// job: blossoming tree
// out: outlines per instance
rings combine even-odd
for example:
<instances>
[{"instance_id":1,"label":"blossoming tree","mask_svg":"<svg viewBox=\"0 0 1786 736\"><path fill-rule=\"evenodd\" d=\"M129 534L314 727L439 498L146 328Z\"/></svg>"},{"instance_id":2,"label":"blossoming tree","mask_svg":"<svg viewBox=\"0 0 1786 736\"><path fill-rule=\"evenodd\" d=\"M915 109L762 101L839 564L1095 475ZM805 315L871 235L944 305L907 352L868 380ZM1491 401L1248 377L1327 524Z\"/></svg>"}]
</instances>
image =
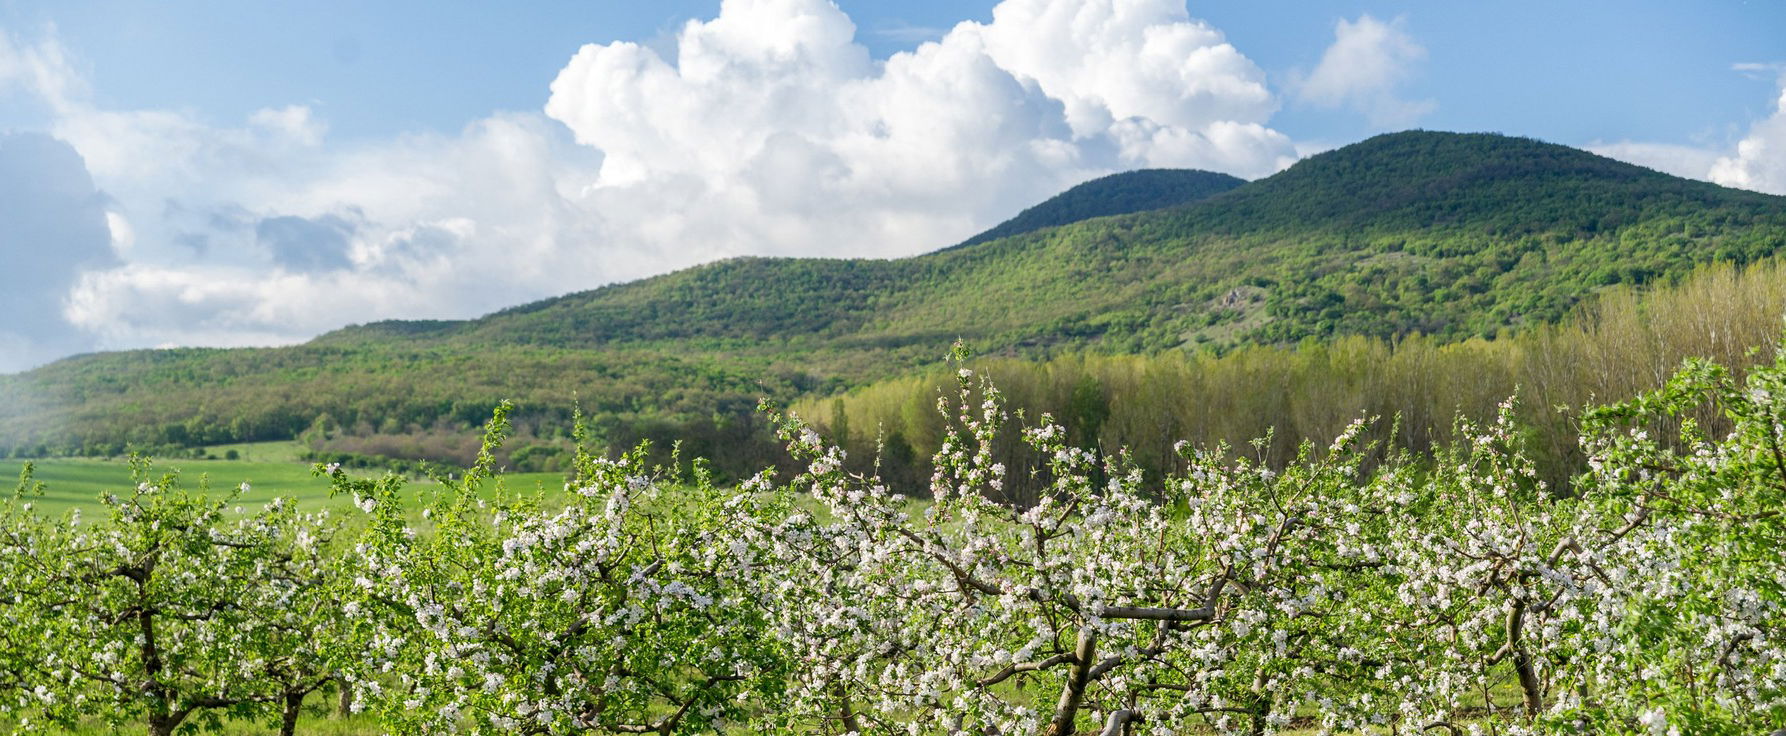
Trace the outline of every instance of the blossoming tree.
<instances>
[{"instance_id":1,"label":"blossoming tree","mask_svg":"<svg viewBox=\"0 0 1786 736\"><path fill-rule=\"evenodd\" d=\"M1303 461L1283 472L1180 447L1188 472L1151 486L1120 457L1104 459L1065 444L1065 432L1046 417L1023 436L1045 458L1049 491L1025 509L1000 501L1008 470L993 461L996 436L1009 420L996 389L963 368L958 395L938 404L953 420L921 510L874 478L844 473L842 453L795 419L781 419L790 450L808 461L808 471L772 495L787 514L759 513L751 542L774 551L775 622L797 661L787 717L845 732L1073 733L1092 726L1107 734L1169 733L1195 725L1254 733L1287 724L1304 705L1321 702L1337 718L1361 726L1373 690L1372 663L1358 645L1377 636L1348 600L1380 563L1374 548L1346 534L1362 516L1355 479L1368 457L1356 426L1327 449L1304 448ZM823 508L804 511L795 498L814 498Z\"/></svg>"},{"instance_id":2,"label":"blossoming tree","mask_svg":"<svg viewBox=\"0 0 1786 736\"><path fill-rule=\"evenodd\" d=\"M331 560L324 551L334 526L325 514L301 514L283 499L274 498L256 513L236 507L248 485L219 494L185 489L174 475L150 476L148 463L133 460L134 489L125 495L104 495L105 517L95 522L84 519L78 509L57 520L43 516L29 506L28 496L16 495L0 512L4 516L8 671L25 684L17 713L29 724L33 716L69 726L93 718L115 729L140 724L153 736L219 728L225 715L269 720L291 735L304 697L329 682L322 630L333 616L326 597Z\"/></svg>"},{"instance_id":3,"label":"blossoming tree","mask_svg":"<svg viewBox=\"0 0 1786 736\"><path fill-rule=\"evenodd\" d=\"M752 593L753 551L727 542L719 523L723 499L704 473L696 472L691 488L678 488L643 465L644 448L612 461L578 450L575 477L558 508L541 507L537 495L512 494L491 485L492 454L506 427L506 406L497 413L476 468L422 502L429 530L419 534L400 495L401 479L357 480L335 471L335 484L371 515L371 528L350 559L357 572L344 608L360 660L351 675L360 705L371 704L398 733L443 733L465 728L474 733L689 733L709 731L760 709L783 665L763 628L764 608Z\"/></svg>"}]
</instances>

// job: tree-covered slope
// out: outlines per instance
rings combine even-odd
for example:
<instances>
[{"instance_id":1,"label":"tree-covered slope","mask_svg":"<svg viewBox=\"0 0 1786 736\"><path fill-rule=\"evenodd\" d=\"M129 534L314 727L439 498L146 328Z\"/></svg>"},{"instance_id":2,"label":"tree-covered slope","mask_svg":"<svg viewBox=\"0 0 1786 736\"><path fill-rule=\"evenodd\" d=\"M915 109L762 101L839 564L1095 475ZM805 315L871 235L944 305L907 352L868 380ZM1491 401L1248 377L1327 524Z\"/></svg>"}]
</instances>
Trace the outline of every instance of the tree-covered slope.
<instances>
[{"instance_id":1,"label":"tree-covered slope","mask_svg":"<svg viewBox=\"0 0 1786 736\"><path fill-rule=\"evenodd\" d=\"M831 391L899 374L939 359L957 337L984 352L1038 356L1069 350L1136 352L1283 343L1345 335L1392 338L1420 332L1444 342L1558 321L1606 285L1670 282L1708 262L1751 262L1786 250L1786 199L1686 180L1561 146L1499 135L1410 132L1382 136L1311 157L1273 176L1178 206L1094 218L900 260L736 259L537 302L462 322L387 322L339 330L300 347L255 351L154 351L85 356L0 381L0 447L287 437L322 413L350 428L399 429L465 420L499 396L521 400L523 412L560 412L574 394L618 438L649 424L658 437L694 423L722 434L756 397Z\"/></svg>"},{"instance_id":2,"label":"tree-covered slope","mask_svg":"<svg viewBox=\"0 0 1786 736\"><path fill-rule=\"evenodd\" d=\"M1021 212L1017 216L962 242L963 246L1014 236L1089 219L1165 208L1191 203L1228 191L1245 184L1245 180L1225 174L1195 170L1147 169L1114 174L1085 182Z\"/></svg>"},{"instance_id":3,"label":"tree-covered slope","mask_svg":"<svg viewBox=\"0 0 1786 736\"><path fill-rule=\"evenodd\" d=\"M901 260L739 259L542 302L466 323L455 334L464 341L587 346L666 340L766 340L832 347L840 341L885 347L960 335L996 345L1104 343L1116 350L1153 350L1190 344L1278 342L1351 333L1387 337L1417 332L1453 338L1554 321L1600 286L1670 279L1708 261L1748 262L1786 247L1786 199L1674 177L1563 146L1497 135L1412 132L1382 136L1305 160L1278 174L1181 207L1099 218Z\"/></svg>"}]
</instances>

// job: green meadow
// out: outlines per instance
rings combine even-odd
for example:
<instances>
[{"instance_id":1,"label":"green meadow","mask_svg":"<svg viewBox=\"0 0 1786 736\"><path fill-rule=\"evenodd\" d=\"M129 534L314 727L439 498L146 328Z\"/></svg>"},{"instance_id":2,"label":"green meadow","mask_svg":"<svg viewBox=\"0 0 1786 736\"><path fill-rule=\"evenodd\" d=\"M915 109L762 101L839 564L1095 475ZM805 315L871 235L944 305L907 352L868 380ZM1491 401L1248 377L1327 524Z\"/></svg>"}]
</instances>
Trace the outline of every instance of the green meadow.
<instances>
[{"instance_id":1,"label":"green meadow","mask_svg":"<svg viewBox=\"0 0 1786 736\"><path fill-rule=\"evenodd\" d=\"M207 459L152 459L151 472L156 478L169 473L178 475L182 483L192 487L203 484L220 492L247 483L251 489L239 501L244 509L255 508L277 496L294 500L301 509L350 508L351 498L330 498L328 479L315 475L312 464L299 459L300 447L294 441L222 445L207 448ZM99 498L104 493L125 493L134 485L127 459L50 458L29 461L12 459L0 460L0 478L5 486L12 487L28 461L33 467L33 480L43 484L43 494L33 503L52 516L78 507L90 513L100 507ZM502 477L509 489L560 488L564 480L558 473L511 473ZM412 487L420 489L434 485L430 479L412 479ZM237 460L212 459L208 457L225 458L230 450L236 451ZM383 471L363 470L356 473L374 477Z\"/></svg>"}]
</instances>

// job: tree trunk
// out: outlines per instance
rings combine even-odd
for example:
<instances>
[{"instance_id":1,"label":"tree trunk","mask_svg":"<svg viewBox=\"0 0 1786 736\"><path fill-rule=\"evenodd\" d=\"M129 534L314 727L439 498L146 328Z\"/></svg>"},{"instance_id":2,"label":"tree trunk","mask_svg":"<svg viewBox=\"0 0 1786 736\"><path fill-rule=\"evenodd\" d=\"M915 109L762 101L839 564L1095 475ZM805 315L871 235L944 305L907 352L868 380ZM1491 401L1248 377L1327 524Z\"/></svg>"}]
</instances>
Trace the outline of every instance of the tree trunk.
<instances>
[{"instance_id":1,"label":"tree trunk","mask_svg":"<svg viewBox=\"0 0 1786 736\"><path fill-rule=\"evenodd\" d=\"M337 702L337 717L343 720L352 716L352 706L354 701L352 689L348 682L343 678L337 677L336 681L338 685Z\"/></svg>"},{"instance_id":2,"label":"tree trunk","mask_svg":"<svg viewBox=\"0 0 1786 736\"><path fill-rule=\"evenodd\" d=\"M149 736L171 736L189 712L170 712L169 707L172 693L159 680L163 667L158 645L153 609L148 603L148 582L154 569L154 562L152 558L140 570L140 577L132 577L136 584L138 605L136 616L139 629L138 645L143 668L149 682L149 695L152 699L148 725Z\"/></svg>"},{"instance_id":3,"label":"tree trunk","mask_svg":"<svg viewBox=\"0 0 1786 736\"><path fill-rule=\"evenodd\" d=\"M281 727L279 731L280 736L295 736L296 728L305 694L301 693L289 693L284 697Z\"/></svg>"},{"instance_id":4,"label":"tree trunk","mask_svg":"<svg viewBox=\"0 0 1786 736\"><path fill-rule=\"evenodd\" d=\"M1079 632L1074 651L1075 663L1063 688L1054 720L1045 733L1051 736L1069 736L1076 731L1076 717L1089 682L1089 676L1096 654L1096 634L1089 628L1082 628Z\"/></svg>"},{"instance_id":5,"label":"tree trunk","mask_svg":"<svg viewBox=\"0 0 1786 736\"><path fill-rule=\"evenodd\" d=\"M863 730L852 706L847 692L838 681L833 680L830 685L832 696L838 700L841 721L846 731L861 734Z\"/></svg>"},{"instance_id":6,"label":"tree trunk","mask_svg":"<svg viewBox=\"0 0 1786 736\"><path fill-rule=\"evenodd\" d=\"M1517 600L1509 610L1506 627L1507 639L1506 643L1510 650L1513 662L1524 697L1526 710L1529 716L1535 716L1543 709L1541 685L1530 655L1523 644L1523 631L1526 603L1522 600Z\"/></svg>"},{"instance_id":7,"label":"tree trunk","mask_svg":"<svg viewBox=\"0 0 1786 736\"><path fill-rule=\"evenodd\" d=\"M1268 698L1255 708L1251 720L1251 728L1250 733L1254 736L1263 736L1266 732L1270 714L1271 707L1271 703Z\"/></svg>"},{"instance_id":8,"label":"tree trunk","mask_svg":"<svg viewBox=\"0 0 1786 736\"><path fill-rule=\"evenodd\" d=\"M148 733L152 736L172 736L174 730L178 725L178 721L169 716L151 716L148 721Z\"/></svg>"}]
</instances>

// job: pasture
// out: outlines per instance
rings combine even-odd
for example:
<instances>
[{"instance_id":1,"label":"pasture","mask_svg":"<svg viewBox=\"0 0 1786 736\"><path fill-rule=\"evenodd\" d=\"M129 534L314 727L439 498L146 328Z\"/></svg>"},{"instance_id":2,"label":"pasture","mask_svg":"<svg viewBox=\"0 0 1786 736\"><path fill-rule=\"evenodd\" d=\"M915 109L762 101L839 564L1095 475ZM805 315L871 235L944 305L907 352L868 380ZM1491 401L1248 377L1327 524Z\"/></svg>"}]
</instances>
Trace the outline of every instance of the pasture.
<instances>
[{"instance_id":1,"label":"pasture","mask_svg":"<svg viewBox=\"0 0 1786 736\"><path fill-rule=\"evenodd\" d=\"M223 445L207 448L207 455L223 458L233 449L239 459L183 459L153 460L150 473L158 478L165 474L177 474L184 486L203 486L220 491L248 483L251 489L239 502L244 509L256 508L277 496L293 499L301 509L350 509L351 499L329 497L329 479L313 474L313 464L299 460L300 449L295 441ZM78 507L88 514L100 509L99 497L106 492L123 494L133 487L129 462L122 458L51 458L34 460L0 459L0 486L13 487L27 461L33 465L33 480L44 484L44 494L33 502L47 514L56 515ZM560 488L564 479L557 473L516 473L503 476L508 489ZM434 486L431 479L412 479L410 487L418 489ZM384 473L378 470L357 470L354 474L370 478Z\"/></svg>"}]
</instances>

